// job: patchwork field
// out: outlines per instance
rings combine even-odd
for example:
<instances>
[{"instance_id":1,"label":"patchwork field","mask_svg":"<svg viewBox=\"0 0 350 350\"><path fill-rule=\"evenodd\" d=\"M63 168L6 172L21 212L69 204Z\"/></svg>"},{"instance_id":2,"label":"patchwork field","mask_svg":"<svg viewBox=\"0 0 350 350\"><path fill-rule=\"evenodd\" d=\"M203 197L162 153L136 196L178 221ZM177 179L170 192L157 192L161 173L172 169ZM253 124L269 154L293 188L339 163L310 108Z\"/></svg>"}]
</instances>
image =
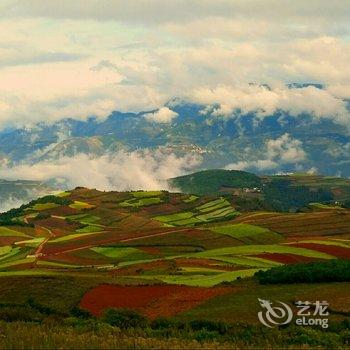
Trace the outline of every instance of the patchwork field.
<instances>
[{"instance_id":1,"label":"patchwork field","mask_svg":"<svg viewBox=\"0 0 350 350\"><path fill-rule=\"evenodd\" d=\"M256 273L284 266L298 266L304 263L324 263L341 259L350 260L350 209L312 205L304 212L290 213L261 211L241 212L236 209L234 197L224 196L204 196L158 191L142 192L104 192L80 188L59 195L44 197L27 205L0 215L7 223L0 226L0 319L9 313L6 304L27 309L27 297L33 298L40 305L39 310L50 310L61 315L70 315L72 308L78 309L80 313L89 312L102 320L108 309L130 309L153 321L163 317L185 321L205 318L229 323L242 322L256 325L256 316L259 306L256 298L267 297L290 302L301 296L312 298L313 284L263 286L256 281ZM347 317L348 305L341 290L348 287L347 282L318 285L317 290L332 302L332 319L341 320ZM16 286L23 285L23 290L10 294Z\"/></svg>"}]
</instances>

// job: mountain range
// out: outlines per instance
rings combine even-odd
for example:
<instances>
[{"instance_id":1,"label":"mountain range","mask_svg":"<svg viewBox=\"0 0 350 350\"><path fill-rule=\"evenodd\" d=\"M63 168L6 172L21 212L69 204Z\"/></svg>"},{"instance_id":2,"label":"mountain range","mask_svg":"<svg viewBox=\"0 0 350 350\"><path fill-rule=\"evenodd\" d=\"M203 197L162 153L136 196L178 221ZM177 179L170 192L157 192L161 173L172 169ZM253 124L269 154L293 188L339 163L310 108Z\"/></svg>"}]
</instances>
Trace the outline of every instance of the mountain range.
<instances>
[{"instance_id":1,"label":"mountain range","mask_svg":"<svg viewBox=\"0 0 350 350\"><path fill-rule=\"evenodd\" d=\"M34 164L41 161L53 161L63 157L73 157L79 154L87 154L93 158L122 151L129 152L142 150L157 151L183 156L189 154L197 156L201 161L197 169L221 168L254 171L259 174L287 173L299 171L346 177L350 176L350 129L331 118L318 118L311 114L303 113L296 116L287 111L279 110L270 115L260 116L258 111L247 113L237 110L226 116L219 116L212 112L215 106L202 105L174 99L161 109L135 113L113 112L104 120L91 117L84 121L69 119L61 120L50 124L40 123L23 128L10 128L0 131L0 164L9 167L23 163ZM166 112L167 118L161 118L160 112ZM293 88L304 88L304 85L293 86ZM314 86L315 89L323 86Z\"/></svg>"}]
</instances>

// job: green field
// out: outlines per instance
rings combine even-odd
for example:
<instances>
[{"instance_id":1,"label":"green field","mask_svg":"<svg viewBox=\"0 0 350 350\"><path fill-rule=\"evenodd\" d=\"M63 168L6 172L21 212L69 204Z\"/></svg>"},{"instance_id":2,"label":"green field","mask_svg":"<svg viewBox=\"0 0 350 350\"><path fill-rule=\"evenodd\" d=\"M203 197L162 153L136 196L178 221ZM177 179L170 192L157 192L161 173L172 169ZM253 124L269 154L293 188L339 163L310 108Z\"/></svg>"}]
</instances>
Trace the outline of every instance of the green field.
<instances>
[{"instance_id":1,"label":"green field","mask_svg":"<svg viewBox=\"0 0 350 350\"><path fill-rule=\"evenodd\" d=\"M0 236L5 237L31 237L22 232L18 231L5 227L0 227Z\"/></svg>"},{"instance_id":2,"label":"green field","mask_svg":"<svg viewBox=\"0 0 350 350\"><path fill-rule=\"evenodd\" d=\"M70 208L81 210L82 209L88 209L93 208L93 205L90 204L85 202L79 201L74 201L74 203L69 205Z\"/></svg>"}]
</instances>

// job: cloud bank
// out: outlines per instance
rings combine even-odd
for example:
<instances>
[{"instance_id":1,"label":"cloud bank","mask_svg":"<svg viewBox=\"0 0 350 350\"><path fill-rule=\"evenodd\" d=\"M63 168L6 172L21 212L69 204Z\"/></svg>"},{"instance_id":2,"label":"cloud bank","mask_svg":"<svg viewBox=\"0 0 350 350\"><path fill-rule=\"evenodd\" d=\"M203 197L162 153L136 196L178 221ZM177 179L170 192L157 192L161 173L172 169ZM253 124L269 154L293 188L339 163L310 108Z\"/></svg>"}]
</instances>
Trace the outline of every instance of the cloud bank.
<instances>
[{"instance_id":1,"label":"cloud bank","mask_svg":"<svg viewBox=\"0 0 350 350\"><path fill-rule=\"evenodd\" d=\"M153 113L149 113L145 114L145 118L149 121L159 123L169 123L173 121L178 115L179 114L166 107L162 107L157 111Z\"/></svg>"},{"instance_id":2,"label":"cloud bank","mask_svg":"<svg viewBox=\"0 0 350 350\"><path fill-rule=\"evenodd\" d=\"M264 151L265 157L261 159L254 159L238 161L227 165L224 169L233 170L253 170L266 171L276 169L282 165L291 164L297 169L298 164L302 163L308 158L303 148L302 142L300 140L294 139L287 133L283 135L276 139L267 140Z\"/></svg>"},{"instance_id":3,"label":"cloud bank","mask_svg":"<svg viewBox=\"0 0 350 350\"><path fill-rule=\"evenodd\" d=\"M10 180L25 179L29 179L40 181L46 181L52 179L66 183L69 188L73 188L77 186L84 186L101 190L117 190L121 191L132 190L143 190L170 189L164 180L181 175L200 165L201 159L197 156L189 155L182 157L178 157L173 154L167 154L160 151L153 152L149 151L125 153L127 152L119 152L113 155L107 155L97 158L92 158L83 154L71 158L67 157L63 157L53 163L48 161L43 161L32 165L24 164L13 167L4 167L0 169L0 178L4 178Z\"/></svg>"},{"instance_id":4,"label":"cloud bank","mask_svg":"<svg viewBox=\"0 0 350 350\"><path fill-rule=\"evenodd\" d=\"M0 5L0 31L7 34L0 37L0 128L13 125L26 125L40 121L51 122L64 118L85 119L92 115L104 119L112 110L129 111L141 111L158 109L175 96L221 104L216 113L225 115L235 108L244 110L257 109L265 114L278 108L284 108L293 113L312 111L317 118L327 115L344 124L348 117L344 112L343 98L350 98L349 84L350 78L350 16L347 0L328 1L324 0L313 1L245 0L181 0L177 1L143 0L78 0L74 1L14 0L3 0ZM282 87L291 82L315 82L327 85L327 90L303 89L299 91L287 91ZM251 83L266 83L274 87L273 91L263 91L247 87Z\"/></svg>"}]
</instances>

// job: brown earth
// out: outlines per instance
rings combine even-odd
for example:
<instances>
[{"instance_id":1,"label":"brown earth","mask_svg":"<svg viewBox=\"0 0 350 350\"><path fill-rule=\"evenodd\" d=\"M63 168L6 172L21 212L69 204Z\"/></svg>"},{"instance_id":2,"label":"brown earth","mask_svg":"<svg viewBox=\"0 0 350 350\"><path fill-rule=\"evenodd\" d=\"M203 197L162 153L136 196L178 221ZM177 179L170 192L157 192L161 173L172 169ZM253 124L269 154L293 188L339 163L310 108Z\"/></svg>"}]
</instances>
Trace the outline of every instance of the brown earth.
<instances>
[{"instance_id":1,"label":"brown earth","mask_svg":"<svg viewBox=\"0 0 350 350\"><path fill-rule=\"evenodd\" d=\"M272 253L261 253L263 254L258 254L253 256L256 257L266 259L285 264L291 264L309 262L318 261L322 259L317 259L299 255L293 254Z\"/></svg>"},{"instance_id":2,"label":"brown earth","mask_svg":"<svg viewBox=\"0 0 350 350\"><path fill-rule=\"evenodd\" d=\"M304 248L321 252L332 255L336 257L346 259L350 259L350 248L341 247L339 246L327 245L312 243L297 243L293 244L290 244L290 246Z\"/></svg>"},{"instance_id":3,"label":"brown earth","mask_svg":"<svg viewBox=\"0 0 350 350\"><path fill-rule=\"evenodd\" d=\"M104 310L111 308L126 308L135 310L152 319L159 317L168 317L189 310L211 298L239 290L235 288L222 287L206 288L169 285L145 286L129 286L107 285L101 285L92 289L86 293L81 301L80 306L97 316L101 316Z\"/></svg>"}]
</instances>

